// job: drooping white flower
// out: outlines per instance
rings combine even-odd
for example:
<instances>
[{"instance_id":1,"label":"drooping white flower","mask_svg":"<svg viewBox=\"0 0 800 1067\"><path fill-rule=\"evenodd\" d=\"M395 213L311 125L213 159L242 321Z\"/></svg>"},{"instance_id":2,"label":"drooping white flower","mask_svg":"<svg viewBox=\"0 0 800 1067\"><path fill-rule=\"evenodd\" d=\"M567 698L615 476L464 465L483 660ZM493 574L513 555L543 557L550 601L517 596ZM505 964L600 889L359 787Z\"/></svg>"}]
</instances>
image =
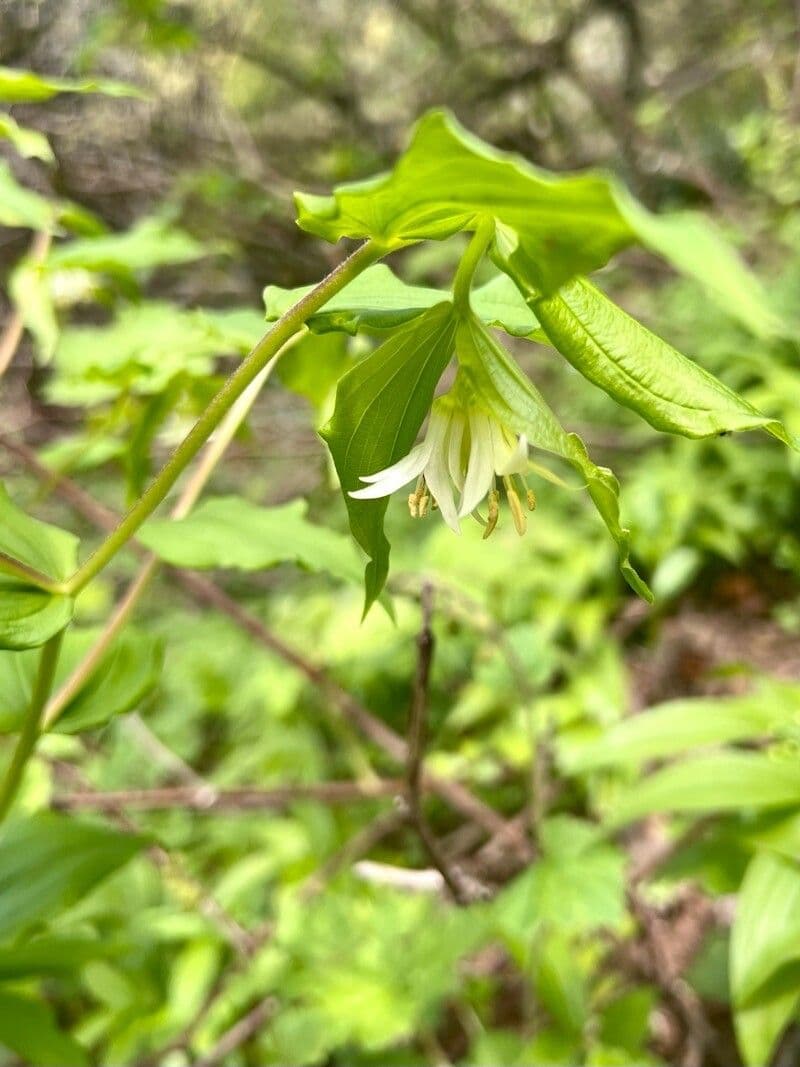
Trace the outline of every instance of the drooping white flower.
<instances>
[{"instance_id":1,"label":"drooping white flower","mask_svg":"<svg viewBox=\"0 0 800 1067\"><path fill-rule=\"evenodd\" d=\"M416 479L416 489L408 498L412 515L421 517L426 514L432 499L450 528L460 534L460 520L472 513L485 525L485 537L491 533L497 522L499 511L498 477L502 479L517 531L522 534L527 523L513 476L524 475L528 468L528 445L524 435L517 435L488 413L461 399L456 391L434 401L425 438L396 463L380 471L359 477L366 487L350 492L351 496L358 499L378 499L389 495ZM488 497L488 520L482 519L477 510L482 501ZM523 483L523 488L529 509L535 508L535 498ZM460 502L456 506L456 492L460 494Z\"/></svg>"}]
</instances>

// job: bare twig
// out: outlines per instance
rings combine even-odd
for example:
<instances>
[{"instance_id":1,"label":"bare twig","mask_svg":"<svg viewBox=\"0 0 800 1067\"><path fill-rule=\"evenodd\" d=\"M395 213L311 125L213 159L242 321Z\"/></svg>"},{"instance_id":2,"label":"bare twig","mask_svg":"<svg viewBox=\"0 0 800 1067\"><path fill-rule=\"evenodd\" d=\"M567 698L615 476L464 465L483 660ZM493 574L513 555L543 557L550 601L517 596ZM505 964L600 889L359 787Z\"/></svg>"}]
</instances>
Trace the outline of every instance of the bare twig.
<instances>
[{"instance_id":1,"label":"bare twig","mask_svg":"<svg viewBox=\"0 0 800 1067\"><path fill-rule=\"evenodd\" d=\"M227 1062L229 1056L258 1033L275 1013L278 1005L275 997L270 996L259 1003L229 1029L206 1055L194 1061L194 1067L216 1067Z\"/></svg>"},{"instance_id":2,"label":"bare twig","mask_svg":"<svg viewBox=\"0 0 800 1067\"><path fill-rule=\"evenodd\" d=\"M431 669L435 644L432 626L434 594L433 585L428 582L423 585L420 600L422 616L421 626L417 639L418 658L409 713L406 764L406 783L409 820L416 831L433 865L440 873L454 900L458 903L467 903L464 891L456 874L452 869L425 817L422 802L423 765L427 731L427 715Z\"/></svg>"},{"instance_id":3,"label":"bare twig","mask_svg":"<svg viewBox=\"0 0 800 1067\"><path fill-rule=\"evenodd\" d=\"M380 780L362 783L343 781L335 781L267 788L244 787L222 790L217 790L205 782L190 786L106 792L85 791L57 794L51 801L51 807L61 810L89 810L115 812L120 809L145 811L173 809L177 808L210 813L218 811L280 809L300 800L314 800L328 804L344 804L394 795L402 792L403 784L400 780Z\"/></svg>"}]
</instances>

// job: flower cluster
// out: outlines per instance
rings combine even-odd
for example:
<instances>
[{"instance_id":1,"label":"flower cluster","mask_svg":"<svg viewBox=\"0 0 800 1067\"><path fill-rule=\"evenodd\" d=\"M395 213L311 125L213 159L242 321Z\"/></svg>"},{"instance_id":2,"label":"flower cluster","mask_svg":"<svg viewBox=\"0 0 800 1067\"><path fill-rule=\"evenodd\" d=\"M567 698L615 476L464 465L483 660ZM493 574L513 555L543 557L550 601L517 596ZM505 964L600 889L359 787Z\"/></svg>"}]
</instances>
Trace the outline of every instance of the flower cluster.
<instances>
[{"instance_id":1,"label":"flower cluster","mask_svg":"<svg viewBox=\"0 0 800 1067\"><path fill-rule=\"evenodd\" d=\"M390 495L416 479L416 487L407 500L412 517L424 517L432 507L438 508L447 526L460 534L460 520L472 513L484 526L484 539L491 534L498 522L500 498L498 480L502 483L517 532L521 535L525 532L527 521L522 498L530 511L536 507L535 497L522 478L528 469L528 444L524 435L517 435L488 413L460 398L455 391L434 401L425 438L396 463L378 472L360 476L365 487L349 493L355 499L376 499ZM486 518L478 510L484 499L488 501Z\"/></svg>"}]
</instances>

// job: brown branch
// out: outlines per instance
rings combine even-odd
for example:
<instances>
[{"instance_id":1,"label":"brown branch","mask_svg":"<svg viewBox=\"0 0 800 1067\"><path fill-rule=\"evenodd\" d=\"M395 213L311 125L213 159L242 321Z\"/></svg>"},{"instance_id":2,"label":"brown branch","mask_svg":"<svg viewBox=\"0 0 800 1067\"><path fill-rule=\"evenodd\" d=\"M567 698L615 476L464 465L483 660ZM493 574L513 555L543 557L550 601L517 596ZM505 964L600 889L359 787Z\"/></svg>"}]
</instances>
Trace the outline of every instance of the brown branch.
<instances>
[{"instance_id":1,"label":"brown branch","mask_svg":"<svg viewBox=\"0 0 800 1067\"><path fill-rule=\"evenodd\" d=\"M432 863L441 875L455 902L462 904L468 903L465 894L456 872L452 869L426 819L422 803L423 764L427 735L427 714L431 671L435 642L432 627L434 588L429 581L422 586L420 600L422 620L417 640L417 666L409 711L406 765L406 782L408 810L408 817Z\"/></svg>"},{"instance_id":2,"label":"brown branch","mask_svg":"<svg viewBox=\"0 0 800 1067\"><path fill-rule=\"evenodd\" d=\"M259 1003L229 1029L206 1055L194 1061L194 1067L215 1067L228 1061L228 1057L258 1033L275 1013L278 1006L276 998L271 996Z\"/></svg>"},{"instance_id":3,"label":"brown branch","mask_svg":"<svg viewBox=\"0 0 800 1067\"><path fill-rule=\"evenodd\" d=\"M314 800L329 804L342 804L394 795L402 792L403 784L400 780L380 780L361 783L345 781L335 781L265 788L245 787L217 790L209 784L149 789L136 789L100 793L83 791L58 794L51 799L51 806L58 810L90 810L116 812L121 809L133 809L142 811L174 809L178 808L200 812L214 813L218 811L280 809L300 800Z\"/></svg>"}]
</instances>

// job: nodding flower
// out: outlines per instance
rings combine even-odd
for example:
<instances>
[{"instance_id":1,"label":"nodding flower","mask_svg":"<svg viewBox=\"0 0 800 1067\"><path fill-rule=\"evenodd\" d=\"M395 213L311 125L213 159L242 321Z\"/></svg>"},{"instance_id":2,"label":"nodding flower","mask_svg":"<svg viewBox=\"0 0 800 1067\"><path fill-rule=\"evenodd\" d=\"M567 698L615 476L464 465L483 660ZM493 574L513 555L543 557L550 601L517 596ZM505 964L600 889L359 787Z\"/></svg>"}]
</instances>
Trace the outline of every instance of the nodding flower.
<instances>
[{"instance_id":1,"label":"nodding flower","mask_svg":"<svg viewBox=\"0 0 800 1067\"><path fill-rule=\"evenodd\" d=\"M356 499L376 499L388 496L416 479L416 489L407 497L412 517L424 517L432 507L438 509L449 527L460 534L460 519L472 513L484 526L484 538L489 536L498 523L500 498L498 479L502 482L517 533L523 535L527 522L521 497L530 511L536 507L535 497L522 478L529 468L527 437L515 433L492 415L461 398L458 389L454 391L435 400L431 409L427 431L423 441L413 447L402 459L383 470L359 477L365 486L349 494ZM485 498L488 502L486 519L477 510Z\"/></svg>"}]
</instances>

